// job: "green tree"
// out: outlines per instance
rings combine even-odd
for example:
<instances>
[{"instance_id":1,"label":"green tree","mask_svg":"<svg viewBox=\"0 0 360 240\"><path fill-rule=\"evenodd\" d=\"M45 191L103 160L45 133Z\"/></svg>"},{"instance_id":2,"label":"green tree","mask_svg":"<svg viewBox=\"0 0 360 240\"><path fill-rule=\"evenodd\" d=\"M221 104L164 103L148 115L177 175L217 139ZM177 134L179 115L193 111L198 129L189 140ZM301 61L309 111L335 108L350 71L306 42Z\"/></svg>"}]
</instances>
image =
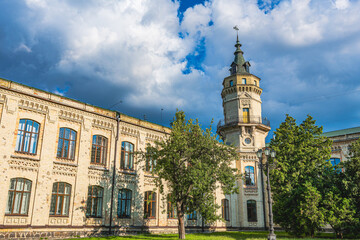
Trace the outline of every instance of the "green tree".
<instances>
[{"instance_id":1,"label":"green tree","mask_svg":"<svg viewBox=\"0 0 360 240\"><path fill-rule=\"evenodd\" d=\"M221 218L215 213L219 207L215 202L214 192L220 185L225 195L237 192L236 181L237 177L236 170L230 167L233 160L237 158L237 154L234 148L225 145L217 141L216 135L212 134L211 127L205 130L201 128L198 120L194 121L185 119L185 115L183 111L177 111L174 119L171 125L172 129L170 136L162 141L157 141L154 146L148 145L146 153L142 153L143 159L149 156L157 162L153 169L153 174L159 176L154 180L160 192L163 195L165 187L171 195L169 199L176 207L178 219L178 230L180 239L185 239L185 232L184 219L185 215L197 211L209 223Z\"/></svg>"},{"instance_id":2,"label":"green tree","mask_svg":"<svg viewBox=\"0 0 360 240\"><path fill-rule=\"evenodd\" d=\"M270 142L270 147L277 152L276 159L276 168L270 170L270 177L274 202L274 221L287 231L297 235L304 234L308 236L314 236L315 231L319 229L325 220L322 191L321 193L321 187L324 171L331 166L326 160L330 159L331 147L331 141L325 137L321 137L322 131L322 127L315 126L315 121L310 115L299 125L297 125L295 119L287 115L285 120L274 133L276 137Z\"/></svg>"}]
</instances>

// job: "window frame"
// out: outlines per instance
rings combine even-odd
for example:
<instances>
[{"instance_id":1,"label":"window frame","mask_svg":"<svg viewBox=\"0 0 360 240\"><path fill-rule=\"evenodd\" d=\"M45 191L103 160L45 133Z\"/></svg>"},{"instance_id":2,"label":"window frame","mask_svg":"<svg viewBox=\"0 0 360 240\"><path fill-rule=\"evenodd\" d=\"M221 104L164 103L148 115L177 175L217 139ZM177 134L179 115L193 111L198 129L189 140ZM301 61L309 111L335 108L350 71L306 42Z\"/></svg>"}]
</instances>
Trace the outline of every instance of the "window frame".
<instances>
[{"instance_id":1,"label":"window frame","mask_svg":"<svg viewBox=\"0 0 360 240\"><path fill-rule=\"evenodd\" d=\"M232 80L229 81L229 85L230 87L234 86L234 81Z\"/></svg>"},{"instance_id":2,"label":"window frame","mask_svg":"<svg viewBox=\"0 0 360 240\"><path fill-rule=\"evenodd\" d=\"M250 123L250 109L248 108L243 108L243 122L246 123Z\"/></svg>"},{"instance_id":3,"label":"window frame","mask_svg":"<svg viewBox=\"0 0 360 240\"><path fill-rule=\"evenodd\" d=\"M144 219L156 219L156 207L157 201L156 196L156 192L152 191L147 191L145 192L144 203ZM151 199L148 198L151 196ZM148 214L150 215L147 215Z\"/></svg>"},{"instance_id":4,"label":"window frame","mask_svg":"<svg viewBox=\"0 0 360 240\"><path fill-rule=\"evenodd\" d=\"M247 200L247 218L248 222L255 222L259 221L257 219L257 204L255 200Z\"/></svg>"},{"instance_id":5,"label":"window frame","mask_svg":"<svg viewBox=\"0 0 360 240\"><path fill-rule=\"evenodd\" d=\"M125 188L121 188L123 189L119 189L118 194L118 205L117 214L118 218L125 218L129 219L131 218L132 210L131 212L132 204L132 190ZM122 208L122 202L125 201L125 215L120 215ZM128 210L129 207L129 214L127 214ZM124 194L125 192L125 198L123 198ZM120 196L121 194L121 198L120 200ZM130 195L130 197L128 196ZM129 195L128 194L129 192Z\"/></svg>"},{"instance_id":6,"label":"window frame","mask_svg":"<svg viewBox=\"0 0 360 240\"><path fill-rule=\"evenodd\" d=\"M195 211L191 212L193 213L187 214L187 220L192 221L196 221L197 219L197 212Z\"/></svg>"},{"instance_id":7,"label":"window frame","mask_svg":"<svg viewBox=\"0 0 360 240\"><path fill-rule=\"evenodd\" d=\"M24 118L19 120L18 128L17 133L17 137L16 141L15 152L24 154L35 155L37 154L38 145L41 125L40 123L36 121L31 119ZM31 127L32 130L34 128L34 124L38 124L37 131L38 132L29 131L25 130L27 129L27 124L28 120L32 122ZM26 134L30 134L29 139L28 150L24 150L26 138ZM34 140L36 142L34 146L33 146L35 149L34 153L30 152L31 147L33 143ZM24 129L22 130L20 129L20 125L22 120L24 120ZM33 140L32 136L36 134L36 138L37 139ZM18 141L20 141L20 148L18 145ZM23 135L20 135L21 131Z\"/></svg>"},{"instance_id":8,"label":"window frame","mask_svg":"<svg viewBox=\"0 0 360 240\"><path fill-rule=\"evenodd\" d=\"M227 221L230 221L229 203L229 200L227 199L222 199L221 203L222 202L221 206L222 204L222 218Z\"/></svg>"},{"instance_id":9,"label":"window frame","mask_svg":"<svg viewBox=\"0 0 360 240\"><path fill-rule=\"evenodd\" d=\"M167 203L167 218L170 219L176 219L178 218L177 215L176 205L174 204L170 201L171 195L172 194L168 194Z\"/></svg>"},{"instance_id":10,"label":"window frame","mask_svg":"<svg viewBox=\"0 0 360 240\"><path fill-rule=\"evenodd\" d=\"M69 184L65 182L54 182L53 185L51 197L50 206L50 211L49 216L52 217L69 217L70 213L71 198L71 194L72 186ZM59 197L62 197L61 211L61 214L56 214L58 209L58 201ZM68 197L69 201L68 205L67 214L64 214L64 205L66 205L65 200L66 197ZM55 199L54 212L55 213L51 214L51 207L53 202L53 196L57 197ZM59 193L60 185L60 184L64 184L64 193ZM54 186L56 183L57 185L57 192L55 193L53 192ZM69 187L69 194L66 194L66 187Z\"/></svg>"},{"instance_id":11,"label":"window frame","mask_svg":"<svg viewBox=\"0 0 360 240\"><path fill-rule=\"evenodd\" d=\"M134 171L135 167L134 166L134 151L135 145L132 143L127 141L123 141L121 144L121 154L120 165L120 169ZM128 162L128 166L125 166L126 155L127 153ZM126 144L129 144L129 151L126 151ZM131 150L132 148L132 152Z\"/></svg>"},{"instance_id":12,"label":"window frame","mask_svg":"<svg viewBox=\"0 0 360 240\"><path fill-rule=\"evenodd\" d=\"M76 156L76 152L77 136L77 131L76 131L73 129L65 127L60 127L59 130L58 145L56 157L60 159L75 160ZM66 156L64 155L65 149L65 141L69 142L68 143L68 148ZM73 142L73 158L71 158L71 157L70 149ZM69 139L65 138L66 134L66 130L69 130ZM75 134L75 138L73 141L71 138L71 134L73 133ZM61 130L64 129L63 134L63 136L61 136ZM62 140L61 147L60 145L61 139ZM61 148L60 154L59 156L59 151Z\"/></svg>"},{"instance_id":13,"label":"window frame","mask_svg":"<svg viewBox=\"0 0 360 240\"><path fill-rule=\"evenodd\" d=\"M104 188L100 186L96 185L92 185L88 186L88 195L86 209L86 217L89 218L102 218L103 205L104 193ZM98 204L100 200L100 208L101 208L100 212L100 216L98 216ZM94 205L95 207L95 214L92 214L92 211ZM98 191L101 191L101 196L99 196ZM94 193L95 191L95 195Z\"/></svg>"},{"instance_id":14,"label":"window frame","mask_svg":"<svg viewBox=\"0 0 360 240\"><path fill-rule=\"evenodd\" d=\"M250 166L245 166L245 186L248 187L256 187L255 169L255 168L256 167L248 165ZM254 180L253 184L252 184L248 184L248 180L250 180L250 183L251 183L252 178L250 177L253 176L253 182ZM247 169L251 170L249 171L251 172L247 172ZM250 171L252 170L253 172Z\"/></svg>"},{"instance_id":15,"label":"window frame","mask_svg":"<svg viewBox=\"0 0 360 240\"><path fill-rule=\"evenodd\" d=\"M242 78L242 84L247 84L247 79L246 78Z\"/></svg>"},{"instance_id":16,"label":"window frame","mask_svg":"<svg viewBox=\"0 0 360 240\"><path fill-rule=\"evenodd\" d=\"M102 135L93 135L92 141L91 154L91 159L90 163L96 165L106 166L107 157L108 151L107 152L108 146L108 138ZM99 157L100 162L97 162L98 151L96 150L100 149L100 159ZM101 144L98 144L99 140L101 140ZM95 144L94 142L95 139ZM94 149L95 147L95 151Z\"/></svg>"},{"instance_id":17,"label":"window frame","mask_svg":"<svg viewBox=\"0 0 360 240\"><path fill-rule=\"evenodd\" d=\"M32 182L31 180L24 178L18 177L20 178L11 178L10 181L10 186L9 186L7 202L5 212L5 216L28 216L29 209L31 196ZM19 207L19 213L14 213L14 207L17 193L20 193L21 195ZM22 214L21 211L22 205L23 207L24 194L28 194L27 203L26 213ZM22 190L17 190L17 186L18 180L23 180L23 183ZM25 188L26 182L30 183L30 190L26 192ZM9 203L10 198L12 198L11 205L11 209L9 209ZM15 181L14 185L14 189L11 189L12 181ZM12 197L10 193L14 193L12 195ZM10 210L10 212L7 211Z\"/></svg>"}]
</instances>

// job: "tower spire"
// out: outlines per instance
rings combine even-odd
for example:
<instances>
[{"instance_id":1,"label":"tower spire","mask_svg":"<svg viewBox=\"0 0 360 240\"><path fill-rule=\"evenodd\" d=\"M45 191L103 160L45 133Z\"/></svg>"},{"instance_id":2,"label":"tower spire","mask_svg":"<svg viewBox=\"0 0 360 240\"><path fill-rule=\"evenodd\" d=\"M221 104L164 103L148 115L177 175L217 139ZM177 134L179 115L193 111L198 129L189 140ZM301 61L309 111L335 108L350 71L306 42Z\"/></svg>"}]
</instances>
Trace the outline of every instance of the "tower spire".
<instances>
[{"instance_id":1,"label":"tower spire","mask_svg":"<svg viewBox=\"0 0 360 240\"><path fill-rule=\"evenodd\" d=\"M243 54L243 52L240 47L242 46L239 41L238 34L239 29L236 25L232 28L237 31L237 37L235 46L236 48L234 55L235 55L233 63L231 65L230 71L233 76L233 74L242 73L249 73L249 71L250 63L244 59Z\"/></svg>"}]
</instances>

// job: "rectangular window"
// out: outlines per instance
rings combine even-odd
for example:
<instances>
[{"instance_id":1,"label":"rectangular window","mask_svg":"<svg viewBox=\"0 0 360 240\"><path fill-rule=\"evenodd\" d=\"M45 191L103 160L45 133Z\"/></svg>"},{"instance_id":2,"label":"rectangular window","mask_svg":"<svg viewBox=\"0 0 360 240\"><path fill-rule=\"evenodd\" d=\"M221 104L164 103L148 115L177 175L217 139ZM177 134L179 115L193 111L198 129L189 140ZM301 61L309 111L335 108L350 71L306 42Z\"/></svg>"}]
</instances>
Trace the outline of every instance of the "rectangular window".
<instances>
[{"instance_id":1,"label":"rectangular window","mask_svg":"<svg viewBox=\"0 0 360 240\"><path fill-rule=\"evenodd\" d=\"M250 119L249 114L249 108L243 108L243 123L249 123L250 122L249 117Z\"/></svg>"},{"instance_id":2,"label":"rectangular window","mask_svg":"<svg viewBox=\"0 0 360 240\"><path fill-rule=\"evenodd\" d=\"M234 86L233 85L233 80L231 80L230 83L230 87Z\"/></svg>"},{"instance_id":3,"label":"rectangular window","mask_svg":"<svg viewBox=\"0 0 360 240\"><path fill-rule=\"evenodd\" d=\"M107 142L108 142L106 137L99 135L93 135L92 145L91 158L91 163L94 164L102 165L106 165L107 147Z\"/></svg>"},{"instance_id":4,"label":"rectangular window","mask_svg":"<svg viewBox=\"0 0 360 240\"><path fill-rule=\"evenodd\" d=\"M171 196L172 195L168 194L168 198L167 213L167 218L172 219L176 219L177 217L177 213L176 209L175 204L173 204L170 200Z\"/></svg>"},{"instance_id":5,"label":"rectangular window","mask_svg":"<svg viewBox=\"0 0 360 240\"><path fill-rule=\"evenodd\" d=\"M227 221L231 220L230 219L229 214L229 200L225 199L223 199L222 202L222 218Z\"/></svg>"},{"instance_id":6,"label":"rectangular window","mask_svg":"<svg viewBox=\"0 0 360 240\"><path fill-rule=\"evenodd\" d=\"M242 84L246 84L246 78L242 78Z\"/></svg>"},{"instance_id":7,"label":"rectangular window","mask_svg":"<svg viewBox=\"0 0 360 240\"><path fill-rule=\"evenodd\" d=\"M134 146L132 143L128 142L122 142L121 153L121 158L120 167L121 169L130 170L134 170Z\"/></svg>"},{"instance_id":8,"label":"rectangular window","mask_svg":"<svg viewBox=\"0 0 360 240\"><path fill-rule=\"evenodd\" d=\"M156 218L156 194L155 192L147 191L146 193L145 191L144 206L144 218Z\"/></svg>"},{"instance_id":9,"label":"rectangular window","mask_svg":"<svg viewBox=\"0 0 360 240\"><path fill-rule=\"evenodd\" d=\"M131 207L132 195L132 191L128 189L120 189L118 195L118 217L121 218L131 218Z\"/></svg>"},{"instance_id":10,"label":"rectangular window","mask_svg":"<svg viewBox=\"0 0 360 240\"><path fill-rule=\"evenodd\" d=\"M247 210L248 218L248 222L257 222L257 216L256 205L256 201L254 200L248 200L247 203Z\"/></svg>"},{"instance_id":11,"label":"rectangular window","mask_svg":"<svg viewBox=\"0 0 360 240\"><path fill-rule=\"evenodd\" d=\"M195 210L194 212L193 212L189 214L188 215L188 220L197 220L197 214Z\"/></svg>"}]
</instances>

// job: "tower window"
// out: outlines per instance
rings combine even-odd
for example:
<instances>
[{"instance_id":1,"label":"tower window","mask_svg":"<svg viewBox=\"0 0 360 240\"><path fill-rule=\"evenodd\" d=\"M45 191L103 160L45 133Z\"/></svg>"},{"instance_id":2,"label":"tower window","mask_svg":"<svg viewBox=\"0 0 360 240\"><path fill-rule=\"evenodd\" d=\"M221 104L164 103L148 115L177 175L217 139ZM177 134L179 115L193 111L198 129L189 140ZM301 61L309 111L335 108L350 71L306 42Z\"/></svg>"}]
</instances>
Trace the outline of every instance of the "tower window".
<instances>
[{"instance_id":1,"label":"tower window","mask_svg":"<svg viewBox=\"0 0 360 240\"><path fill-rule=\"evenodd\" d=\"M243 122L245 123L249 123L250 122L249 119L250 118L249 115L249 108L243 108Z\"/></svg>"},{"instance_id":2,"label":"tower window","mask_svg":"<svg viewBox=\"0 0 360 240\"><path fill-rule=\"evenodd\" d=\"M254 167L250 166L246 166L245 169L245 182L246 186L254 186L255 184L255 180Z\"/></svg>"},{"instance_id":3,"label":"tower window","mask_svg":"<svg viewBox=\"0 0 360 240\"><path fill-rule=\"evenodd\" d=\"M242 78L242 84L246 84L246 78Z\"/></svg>"},{"instance_id":4,"label":"tower window","mask_svg":"<svg viewBox=\"0 0 360 240\"><path fill-rule=\"evenodd\" d=\"M230 87L234 86L233 85L233 80L231 80L230 83Z\"/></svg>"},{"instance_id":5,"label":"tower window","mask_svg":"<svg viewBox=\"0 0 360 240\"><path fill-rule=\"evenodd\" d=\"M258 81L254 80L254 85L257 86L257 82Z\"/></svg>"}]
</instances>

